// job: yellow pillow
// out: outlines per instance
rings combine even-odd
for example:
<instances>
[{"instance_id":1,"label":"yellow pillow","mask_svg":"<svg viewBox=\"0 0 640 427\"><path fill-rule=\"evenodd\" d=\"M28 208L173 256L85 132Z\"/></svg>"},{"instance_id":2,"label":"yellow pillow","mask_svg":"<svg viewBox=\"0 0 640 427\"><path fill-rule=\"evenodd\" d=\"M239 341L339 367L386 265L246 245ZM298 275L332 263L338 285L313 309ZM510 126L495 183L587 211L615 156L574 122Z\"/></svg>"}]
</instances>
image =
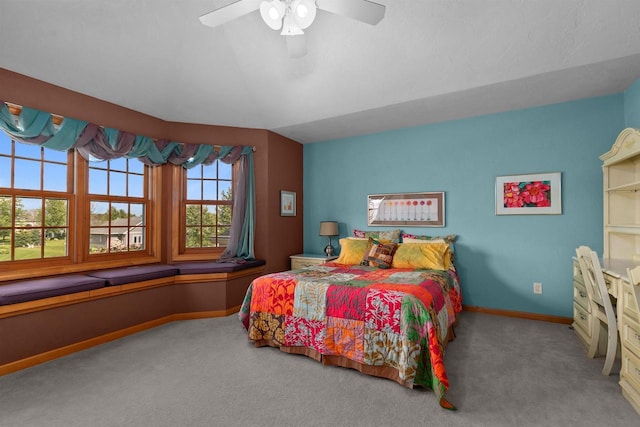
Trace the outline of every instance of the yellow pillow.
<instances>
[{"instance_id":1,"label":"yellow pillow","mask_svg":"<svg viewBox=\"0 0 640 427\"><path fill-rule=\"evenodd\" d=\"M452 250L453 240L452 236L455 235L451 235L444 238L425 239L421 239L407 238L403 239L403 243L421 243L425 244L444 243L449 243L449 261L448 265L451 266L454 262L454 251Z\"/></svg>"},{"instance_id":2,"label":"yellow pillow","mask_svg":"<svg viewBox=\"0 0 640 427\"><path fill-rule=\"evenodd\" d=\"M397 251L395 252L392 264L392 268L431 269L438 270L447 270L450 265L450 249L448 243L403 243L399 245Z\"/></svg>"},{"instance_id":3,"label":"yellow pillow","mask_svg":"<svg viewBox=\"0 0 640 427\"><path fill-rule=\"evenodd\" d=\"M362 261L366 251L370 239L363 239L343 238L339 240L341 249L339 257L334 262L347 265L359 265Z\"/></svg>"}]
</instances>

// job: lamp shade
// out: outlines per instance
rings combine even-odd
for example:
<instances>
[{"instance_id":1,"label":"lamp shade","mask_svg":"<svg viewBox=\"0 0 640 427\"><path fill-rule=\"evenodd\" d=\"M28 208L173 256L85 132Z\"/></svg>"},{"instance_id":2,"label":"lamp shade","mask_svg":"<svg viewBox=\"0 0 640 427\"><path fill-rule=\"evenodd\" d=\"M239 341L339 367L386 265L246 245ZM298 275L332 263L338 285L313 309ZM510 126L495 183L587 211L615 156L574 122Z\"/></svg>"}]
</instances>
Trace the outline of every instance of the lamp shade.
<instances>
[{"instance_id":1,"label":"lamp shade","mask_svg":"<svg viewBox=\"0 0 640 427\"><path fill-rule=\"evenodd\" d=\"M293 15L294 20L297 26L301 29L305 29L310 26L313 22L315 18L316 14L316 6L314 1L308 0L295 0L291 5L291 12Z\"/></svg>"},{"instance_id":2,"label":"lamp shade","mask_svg":"<svg viewBox=\"0 0 640 427\"><path fill-rule=\"evenodd\" d=\"M283 18L285 14L285 7L283 3L277 0L271 1L263 1L260 5L260 11L262 18L267 25L274 30L278 30L282 28Z\"/></svg>"},{"instance_id":3,"label":"lamp shade","mask_svg":"<svg viewBox=\"0 0 640 427\"><path fill-rule=\"evenodd\" d=\"M322 221L320 224L320 228L319 235L322 236L339 236L338 223L334 221Z\"/></svg>"}]
</instances>

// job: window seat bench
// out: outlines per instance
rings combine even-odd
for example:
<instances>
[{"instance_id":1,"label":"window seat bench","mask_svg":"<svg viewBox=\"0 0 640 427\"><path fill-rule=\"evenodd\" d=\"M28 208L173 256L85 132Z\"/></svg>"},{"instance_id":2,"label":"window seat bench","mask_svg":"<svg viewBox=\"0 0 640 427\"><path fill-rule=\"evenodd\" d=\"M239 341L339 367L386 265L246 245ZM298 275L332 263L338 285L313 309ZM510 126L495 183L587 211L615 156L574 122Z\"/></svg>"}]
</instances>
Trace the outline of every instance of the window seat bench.
<instances>
[{"instance_id":1,"label":"window seat bench","mask_svg":"<svg viewBox=\"0 0 640 427\"><path fill-rule=\"evenodd\" d=\"M251 281L265 273L265 260L253 260L242 263L224 262L184 262L173 264L151 264L23 280L0 284L0 375L6 374L172 321L224 316L237 312Z\"/></svg>"},{"instance_id":2,"label":"window seat bench","mask_svg":"<svg viewBox=\"0 0 640 427\"><path fill-rule=\"evenodd\" d=\"M105 286L105 280L85 275L74 274L72 275L67 275L27 280L8 284L0 286L0 306L36 300L51 297L91 290L101 288Z\"/></svg>"}]
</instances>

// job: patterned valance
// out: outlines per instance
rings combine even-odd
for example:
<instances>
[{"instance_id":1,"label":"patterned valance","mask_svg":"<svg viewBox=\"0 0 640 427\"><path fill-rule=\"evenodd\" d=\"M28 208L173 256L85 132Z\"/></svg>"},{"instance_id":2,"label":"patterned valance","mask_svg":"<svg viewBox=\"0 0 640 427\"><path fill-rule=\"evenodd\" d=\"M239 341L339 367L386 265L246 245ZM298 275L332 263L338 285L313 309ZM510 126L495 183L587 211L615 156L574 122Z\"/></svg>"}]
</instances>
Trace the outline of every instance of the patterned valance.
<instances>
[{"instance_id":1,"label":"patterned valance","mask_svg":"<svg viewBox=\"0 0 640 427\"><path fill-rule=\"evenodd\" d=\"M144 136L134 134L67 117L60 118L49 113L23 106L17 115L12 114L7 104L0 100L0 128L14 140L29 144L33 144L60 151L75 149L88 161L102 161L121 157L136 158L148 165L159 165L169 162L188 168L201 164L210 164L217 159L221 159L226 163L233 163L243 154L252 150L252 147L236 146L217 146L206 144L186 144L174 141L157 140Z\"/></svg>"}]
</instances>

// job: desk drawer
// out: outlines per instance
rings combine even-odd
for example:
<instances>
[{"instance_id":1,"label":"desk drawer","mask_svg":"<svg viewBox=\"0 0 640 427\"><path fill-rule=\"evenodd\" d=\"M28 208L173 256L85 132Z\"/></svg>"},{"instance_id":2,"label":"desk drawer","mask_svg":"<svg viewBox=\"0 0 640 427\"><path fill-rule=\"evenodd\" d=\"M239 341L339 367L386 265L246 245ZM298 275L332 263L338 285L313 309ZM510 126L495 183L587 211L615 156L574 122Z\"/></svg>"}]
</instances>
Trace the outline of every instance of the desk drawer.
<instances>
[{"instance_id":1,"label":"desk drawer","mask_svg":"<svg viewBox=\"0 0 640 427\"><path fill-rule=\"evenodd\" d=\"M590 303L589 300L585 285L577 281L574 281L574 301L580 305L587 313L591 313Z\"/></svg>"},{"instance_id":2,"label":"desk drawer","mask_svg":"<svg viewBox=\"0 0 640 427\"><path fill-rule=\"evenodd\" d=\"M621 374L621 378L626 380L633 386L636 391L640 393L640 357L629 351L625 351L623 348L622 355Z\"/></svg>"},{"instance_id":3,"label":"desk drawer","mask_svg":"<svg viewBox=\"0 0 640 427\"><path fill-rule=\"evenodd\" d=\"M573 306L574 308L573 319L574 317L574 328L576 328L576 332L580 334L587 343L590 339L592 334L591 328L590 315L582 306L574 302Z\"/></svg>"},{"instance_id":4,"label":"desk drawer","mask_svg":"<svg viewBox=\"0 0 640 427\"><path fill-rule=\"evenodd\" d=\"M620 299L617 303L622 305L622 313L625 314L637 322L640 322L640 317L639 308L633 292L632 285L625 281L621 281L620 295Z\"/></svg>"},{"instance_id":5,"label":"desk drawer","mask_svg":"<svg viewBox=\"0 0 640 427\"><path fill-rule=\"evenodd\" d=\"M640 357L640 324L626 315L623 316L620 333L620 337L622 346L625 347L636 354L636 356Z\"/></svg>"},{"instance_id":6,"label":"desk drawer","mask_svg":"<svg viewBox=\"0 0 640 427\"><path fill-rule=\"evenodd\" d=\"M584 287L584 280L579 264L578 260L574 260L573 263L573 273L574 281L576 281L582 283Z\"/></svg>"}]
</instances>

